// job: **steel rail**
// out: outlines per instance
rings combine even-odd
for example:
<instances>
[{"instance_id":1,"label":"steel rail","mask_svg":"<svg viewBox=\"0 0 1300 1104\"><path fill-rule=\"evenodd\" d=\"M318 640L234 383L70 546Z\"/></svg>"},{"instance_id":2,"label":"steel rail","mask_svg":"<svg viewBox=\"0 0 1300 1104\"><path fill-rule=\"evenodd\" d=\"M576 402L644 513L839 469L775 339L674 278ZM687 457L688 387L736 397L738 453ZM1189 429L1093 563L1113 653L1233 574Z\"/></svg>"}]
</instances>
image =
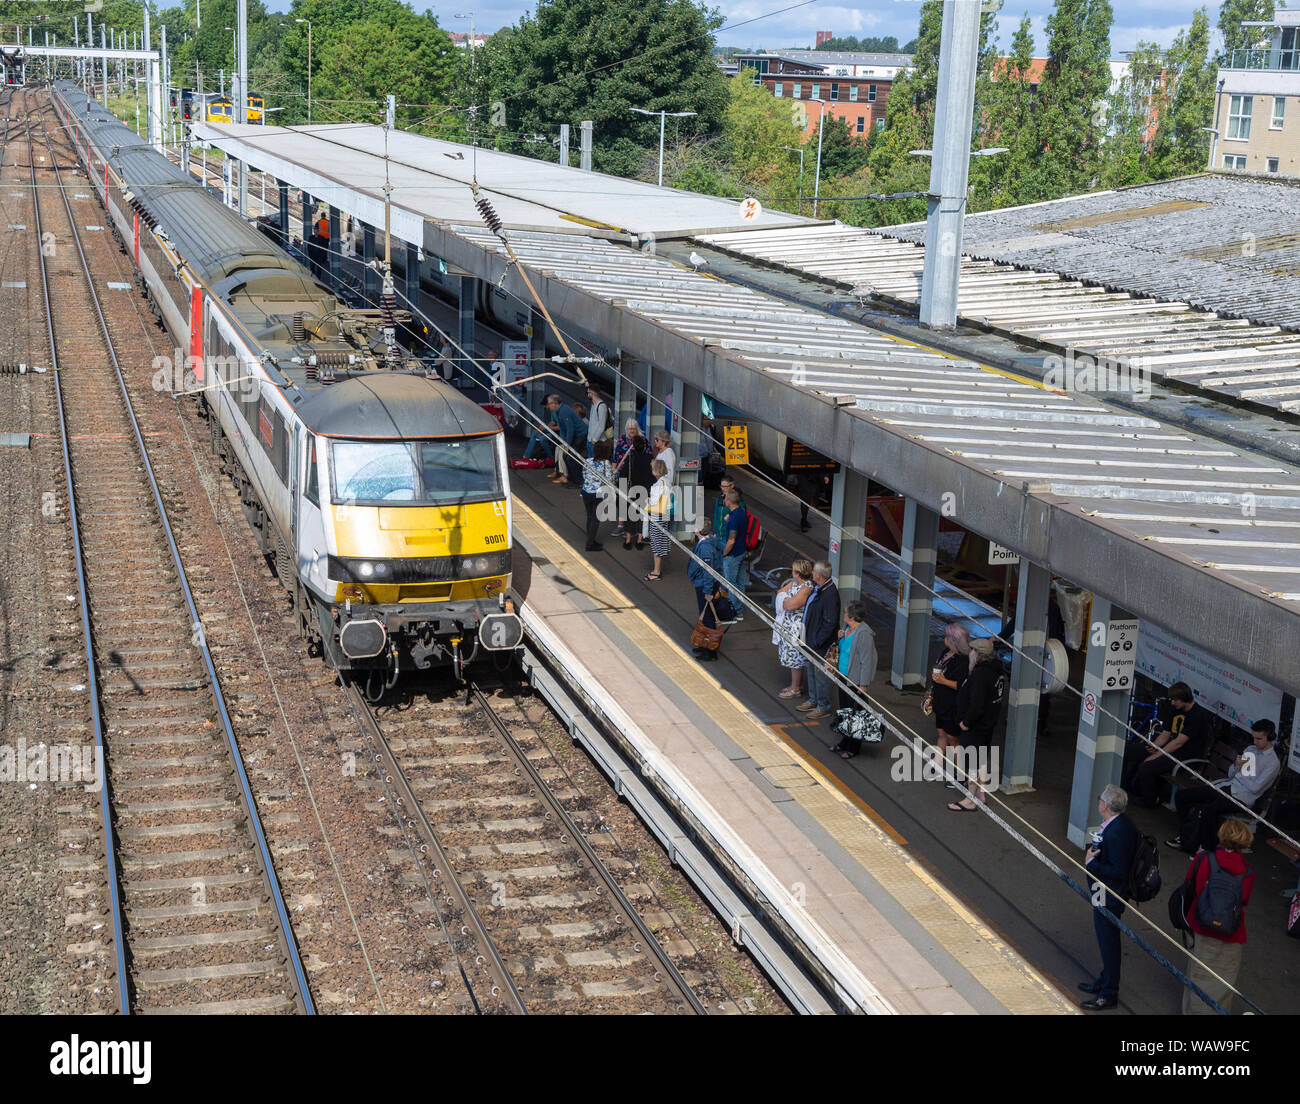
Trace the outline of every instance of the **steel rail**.
<instances>
[{"instance_id":1,"label":"steel rail","mask_svg":"<svg viewBox=\"0 0 1300 1104\"><path fill-rule=\"evenodd\" d=\"M269 849L214 665L175 539L97 293L50 138L42 115L41 131L50 153L51 162L92 301L163 529L193 626L198 627L196 646L201 654L240 786L241 803L253 832L262 867L261 873L276 913L282 947L294 975L297 1005L300 1012L311 1016L315 1011L281 891L275 876ZM53 323L48 304L48 287L46 283L46 299L52 354L54 347ZM72 484L71 468L68 462L65 428L65 459L70 495ZM87 637L87 649L91 648L87 608L83 607ZM33 202L36 206L34 160L32 164ZM96 734L102 741L102 730Z\"/></svg>"},{"instance_id":2,"label":"steel rail","mask_svg":"<svg viewBox=\"0 0 1300 1104\"><path fill-rule=\"evenodd\" d=\"M26 94L24 91L24 118L27 124L29 166L32 191L31 197L51 362L50 368L54 379L68 507L86 658L91 717L100 776L99 795L103 825L107 884L109 893L119 1009L123 1015L131 1015L128 976L125 959L124 915L118 879L118 863L112 822L111 803L100 701L101 691L98 669L94 656L90 611L80 533L80 523L70 458L69 435L59 367L45 255L41 245L43 238L35 168L34 141ZM6 146L8 135L8 123L6 119Z\"/></svg>"},{"instance_id":3,"label":"steel rail","mask_svg":"<svg viewBox=\"0 0 1300 1104\"><path fill-rule=\"evenodd\" d=\"M566 834L573 840L586 865L631 924L644 945L694 1014L703 1015L707 1012L666 952L619 886L582 831L556 798L520 745L510 733L478 685L471 682L468 687L471 699L482 708L515 764L523 770L538 797L554 815Z\"/></svg>"},{"instance_id":4,"label":"steel rail","mask_svg":"<svg viewBox=\"0 0 1300 1104\"><path fill-rule=\"evenodd\" d=\"M416 832L431 855L452 903L460 907L468 921L468 928L462 928L462 935L472 935L485 953L481 956L493 981L492 996L505 996L517 1014L528 1014L526 1006L481 918L455 873L454 869L374 715L370 704L350 681L346 688L354 713L361 721L367 739L379 748L372 755L385 787L395 787L398 792L392 799L395 815L405 818L404 828ZM483 1012L470 980L456 955L458 966L477 1011ZM443 922L449 948L455 955L455 948Z\"/></svg>"}]
</instances>

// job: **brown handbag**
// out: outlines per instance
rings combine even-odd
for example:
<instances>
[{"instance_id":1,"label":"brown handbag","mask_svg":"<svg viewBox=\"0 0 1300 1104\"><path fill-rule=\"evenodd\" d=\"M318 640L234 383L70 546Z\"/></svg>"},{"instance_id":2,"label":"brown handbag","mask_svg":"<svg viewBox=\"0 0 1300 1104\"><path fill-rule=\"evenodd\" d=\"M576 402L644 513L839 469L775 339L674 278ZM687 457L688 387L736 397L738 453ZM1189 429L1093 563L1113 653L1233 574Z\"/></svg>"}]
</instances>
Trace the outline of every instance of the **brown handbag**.
<instances>
[{"instance_id":1,"label":"brown handbag","mask_svg":"<svg viewBox=\"0 0 1300 1104\"><path fill-rule=\"evenodd\" d=\"M725 631L722 627L709 628L705 626L701 616L692 633L690 642L693 647L716 651L720 648ZM709 598L706 604L713 613L716 626L718 620L716 610L713 605L713 599Z\"/></svg>"}]
</instances>

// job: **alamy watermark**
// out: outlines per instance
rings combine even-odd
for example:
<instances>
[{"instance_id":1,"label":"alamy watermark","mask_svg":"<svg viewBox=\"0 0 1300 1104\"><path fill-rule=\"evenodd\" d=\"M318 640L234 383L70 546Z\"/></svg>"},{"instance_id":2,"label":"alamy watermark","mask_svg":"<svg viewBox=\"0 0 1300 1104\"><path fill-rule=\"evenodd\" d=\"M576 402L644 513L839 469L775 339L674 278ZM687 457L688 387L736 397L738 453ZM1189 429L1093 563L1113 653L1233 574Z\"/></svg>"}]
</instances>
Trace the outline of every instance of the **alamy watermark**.
<instances>
[{"instance_id":1,"label":"alamy watermark","mask_svg":"<svg viewBox=\"0 0 1300 1104\"><path fill-rule=\"evenodd\" d=\"M47 744L43 742L30 746L21 736L14 745L0 745L0 782L13 782L34 784L47 782L83 784L87 791L98 790L102 777L102 749L93 745Z\"/></svg>"},{"instance_id":2,"label":"alamy watermark","mask_svg":"<svg viewBox=\"0 0 1300 1104\"><path fill-rule=\"evenodd\" d=\"M918 736L909 743L891 748L890 778L895 782L932 781L955 781L968 785L978 782L987 785L1000 779L1000 749L995 746L950 747L942 750L934 745L925 745Z\"/></svg>"},{"instance_id":3,"label":"alamy watermark","mask_svg":"<svg viewBox=\"0 0 1300 1104\"><path fill-rule=\"evenodd\" d=\"M1150 371L1140 358L1110 357L1076 352L1073 348L1067 348L1064 357L1053 355L1045 358L1043 384L1054 390L1087 394L1108 393L1126 394L1136 401L1145 401L1151 397L1151 382Z\"/></svg>"}]
</instances>

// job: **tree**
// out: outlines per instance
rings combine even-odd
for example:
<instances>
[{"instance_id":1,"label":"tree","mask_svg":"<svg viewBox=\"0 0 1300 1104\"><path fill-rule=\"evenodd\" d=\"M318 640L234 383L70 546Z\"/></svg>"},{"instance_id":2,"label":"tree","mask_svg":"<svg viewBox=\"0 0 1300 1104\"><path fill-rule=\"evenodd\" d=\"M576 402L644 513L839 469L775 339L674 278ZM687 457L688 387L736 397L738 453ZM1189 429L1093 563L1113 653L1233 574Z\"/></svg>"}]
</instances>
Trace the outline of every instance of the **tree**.
<instances>
[{"instance_id":1,"label":"tree","mask_svg":"<svg viewBox=\"0 0 1300 1104\"><path fill-rule=\"evenodd\" d=\"M1044 199L1079 193L1093 188L1099 174L1101 144L1104 133L1107 100L1111 83L1109 35L1113 14L1109 0L1058 0L1047 21L1048 57L1040 89L1040 137L1043 149L1035 198Z\"/></svg>"},{"instance_id":2,"label":"tree","mask_svg":"<svg viewBox=\"0 0 1300 1104\"><path fill-rule=\"evenodd\" d=\"M853 175L867 166L869 150L866 140L854 137L845 118L836 116L828 116L824 121L821 139L821 158L822 174L824 178ZM808 137L809 153L815 156L819 136L815 129Z\"/></svg>"},{"instance_id":3,"label":"tree","mask_svg":"<svg viewBox=\"0 0 1300 1104\"><path fill-rule=\"evenodd\" d=\"M1275 12L1275 0L1222 0L1219 9L1218 27L1224 39L1223 53L1220 60L1223 65L1230 61L1233 49L1246 49L1256 46L1261 40L1261 28L1242 26L1248 22L1259 22L1273 19Z\"/></svg>"},{"instance_id":4,"label":"tree","mask_svg":"<svg viewBox=\"0 0 1300 1104\"><path fill-rule=\"evenodd\" d=\"M893 36L857 38L853 36L832 37L815 48L819 50L831 51L881 53L900 53L898 38Z\"/></svg>"},{"instance_id":5,"label":"tree","mask_svg":"<svg viewBox=\"0 0 1300 1104\"><path fill-rule=\"evenodd\" d=\"M799 148L804 140L803 125L795 116L802 116L803 105L798 101L777 99L766 88L754 85L752 70L744 70L727 84L728 100L723 116L721 148L730 176L746 190L766 195L796 195L798 184L798 159L782 146Z\"/></svg>"},{"instance_id":6,"label":"tree","mask_svg":"<svg viewBox=\"0 0 1300 1104\"><path fill-rule=\"evenodd\" d=\"M1152 178L1155 160L1149 155L1153 128L1166 116L1169 93L1163 52L1156 43L1140 42L1130 56L1129 73L1120 80L1108 100L1100 182L1103 187L1113 188L1144 182Z\"/></svg>"},{"instance_id":7,"label":"tree","mask_svg":"<svg viewBox=\"0 0 1300 1104\"><path fill-rule=\"evenodd\" d=\"M728 101L727 81L713 60L714 34L722 19L690 0L651 0L635 5L609 0L541 0L534 15L525 15L516 26L491 37L487 45L473 52L474 73L462 73L463 106L474 104L503 148L554 151L552 145L523 146L523 140L537 134L553 138L560 123L594 122L594 168L627 176L637 172L648 150L658 148L659 120L635 114L632 109L697 112L696 117L666 120L669 140L716 133Z\"/></svg>"},{"instance_id":8,"label":"tree","mask_svg":"<svg viewBox=\"0 0 1300 1104\"><path fill-rule=\"evenodd\" d=\"M975 209L998 208L1017 204L1034 191L1042 147L1039 139L1036 82L1033 70L1034 37L1030 18L1026 13L1014 34L1009 55L994 62L979 122L979 145L1005 147L1008 153L972 160L971 175Z\"/></svg>"},{"instance_id":9,"label":"tree","mask_svg":"<svg viewBox=\"0 0 1300 1104\"><path fill-rule=\"evenodd\" d=\"M1199 171L1205 167L1209 151L1210 135L1204 128L1211 126L1217 73L1209 51L1210 30L1206 8L1200 8L1194 14L1190 27L1178 34L1166 58L1166 86L1172 90L1158 117L1158 124L1153 145L1154 177L1161 178Z\"/></svg>"},{"instance_id":10,"label":"tree","mask_svg":"<svg viewBox=\"0 0 1300 1104\"><path fill-rule=\"evenodd\" d=\"M405 5L391 4L383 17L373 17L343 26L330 26L324 38L321 63L314 77L313 96L325 104L316 117L337 121L355 119L368 122L381 120L386 110L377 103L370 105L363 101L383 101L389 93L398 99L396 125L408 129L432 116L431 105L449 103L458 65L451 40L430 15L418 15Z\"/></svg>"}]
</instances>

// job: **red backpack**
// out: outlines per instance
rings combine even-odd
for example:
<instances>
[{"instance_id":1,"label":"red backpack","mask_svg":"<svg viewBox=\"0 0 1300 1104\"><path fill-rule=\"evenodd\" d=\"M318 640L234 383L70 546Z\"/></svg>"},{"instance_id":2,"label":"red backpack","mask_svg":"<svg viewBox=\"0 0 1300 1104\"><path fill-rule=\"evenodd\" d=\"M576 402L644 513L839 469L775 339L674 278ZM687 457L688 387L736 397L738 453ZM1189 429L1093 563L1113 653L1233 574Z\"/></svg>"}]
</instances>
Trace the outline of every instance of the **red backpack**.
<instances>
[{"instance_id":1,"label":"red backpack","mask_svg":"<svg viewBox=\"0 0 1300 1104\"><path fill-rule=\"evenodd\" d=\"M746 551L753 551L758 547L763 535L762 525L753 514L746 510L746 523L744 540Z\"/></svg>"}]
</instances>

